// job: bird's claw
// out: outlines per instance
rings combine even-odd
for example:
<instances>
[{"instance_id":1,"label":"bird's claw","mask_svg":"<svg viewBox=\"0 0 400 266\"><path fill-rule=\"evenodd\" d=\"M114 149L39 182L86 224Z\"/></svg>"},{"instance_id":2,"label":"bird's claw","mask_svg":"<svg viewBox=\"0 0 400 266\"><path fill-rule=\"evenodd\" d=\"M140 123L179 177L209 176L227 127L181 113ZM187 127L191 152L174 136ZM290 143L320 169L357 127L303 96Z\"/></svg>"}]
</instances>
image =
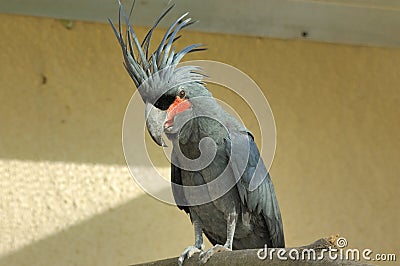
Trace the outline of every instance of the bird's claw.
<instances>
[{"instance_id":1,"label":"bird's claw","mask_svg":"<svg viewBox=\"0 0 400 266\"><path fill-rule=\"evenodd\" d=\"M201 252L199 256L199 258L200 262L204 264L216 253L224 251L232 251L232 249L224 245L220 245L218 244L216 245L204 252Z\"/></svg>"},{"instance_id":2,"label":"bird's claw","mask_svg":"<svg viewBox=\"0 0 400 266\"><path fill-rule=\"evenodd\" d=\"M188 259L194 254L202 251L203 247L200 250L198 247L194 246L188 246L182 253L178 259L178 265L181 266L183 265L184 260Z\"/></svg>"}]
</instances>

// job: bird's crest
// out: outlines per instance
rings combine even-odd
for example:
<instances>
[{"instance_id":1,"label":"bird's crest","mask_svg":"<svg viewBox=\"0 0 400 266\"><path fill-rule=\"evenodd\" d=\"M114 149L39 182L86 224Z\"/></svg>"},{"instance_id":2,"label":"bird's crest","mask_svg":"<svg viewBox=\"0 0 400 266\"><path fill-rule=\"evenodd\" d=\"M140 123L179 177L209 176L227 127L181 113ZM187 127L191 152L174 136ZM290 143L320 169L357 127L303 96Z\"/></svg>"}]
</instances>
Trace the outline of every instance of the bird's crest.
<instances>
[{"instance_id":1,"label":"bird's crest","mask_svg":"<svg viewBox=\"0 0 400 266\"><path fill-rule=\"evenodd\" d=\"M138 89L144 101L148 101L154 103L160 96L173 87L186 83L193 82L201 82L204 76L199 72L199 68L195 66L184 66L176 67L182 58L188 53L196 51L205 50L202 44L193 44L188 46L177 52L175 51L174 42L179 39L181 35L177 36L180 30L189 26L196 22L187 17L188 13L185 13L173 22L166 31L161 41L153 53L149 55L149 48L153 32L160 22L173 8L174 4L168 6L157 19L141 43L141 45L120 1L118 1L119 5L118 30L109 18L108 20L122 49L124 60L124 66ZM121 14L125 21L126 27L126 33L124 38L121 21ZM133 2L129 17L131 14L134 6Z\"/></svg>"}]
</instances>

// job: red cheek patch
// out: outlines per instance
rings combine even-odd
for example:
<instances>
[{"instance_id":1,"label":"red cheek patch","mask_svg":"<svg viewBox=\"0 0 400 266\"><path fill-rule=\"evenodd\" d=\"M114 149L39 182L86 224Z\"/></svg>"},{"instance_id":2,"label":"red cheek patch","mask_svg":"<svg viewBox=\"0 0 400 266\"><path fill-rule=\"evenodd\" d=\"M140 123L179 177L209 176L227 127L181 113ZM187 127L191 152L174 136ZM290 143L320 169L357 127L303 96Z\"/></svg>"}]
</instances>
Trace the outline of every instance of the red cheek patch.
<instances>
[{"instance_id":1,"label":"red cheek patch","mask_svg":"<svg viewBox=\"0 0 400 266\"><path fill-rule=\"evenodd\" d=\"M179 113L189 109L191 106L190 102L186 99L183 99L177 96L175 100L169 107L167 111L167 120L165 123L165 127L169 127L173 125L173 120L176 114L177 115Z\"/></svg>"}]
</instances>

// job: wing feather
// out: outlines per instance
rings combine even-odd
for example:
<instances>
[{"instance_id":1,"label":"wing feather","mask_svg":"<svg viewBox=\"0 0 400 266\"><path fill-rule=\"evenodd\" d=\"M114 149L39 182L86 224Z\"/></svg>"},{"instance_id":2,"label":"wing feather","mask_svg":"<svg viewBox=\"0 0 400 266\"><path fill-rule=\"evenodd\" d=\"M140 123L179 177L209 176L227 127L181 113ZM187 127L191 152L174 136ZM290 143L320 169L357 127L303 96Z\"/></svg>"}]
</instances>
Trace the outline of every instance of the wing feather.
<instances>
[{"instance_id":1,"label":"wing feather","mask_svg":"<svg viewBox=\"0 0 400 266\"><path fill-rule=\"evenodd\" d=\"M181 169L172 163L171 164L171 182L176 184L178 185L182 185ZM172 186L172 190L174 198L176 202L186 202L186 201L182 187L176 186ZM177 205L178 208L185 211L185 212L189 214L190 212L189 208L190 207L186 206Z\"/></svg>"},{"instance_id":2,"label":"wing feather","mask_svg":"<svg viewBox=\"0 0 400 266\"><path fill-rule=\"evenodd\" d=\"M230 158L236 158L230 161L231 166L235 175L241 175L235 178L239 179L236 185L243 205L254 215L262 215L266 223L268 229L271 242L273 247L284 247L284 236L281 215L274 189L270 176L260 156L258 149L250 132L242 132L238 133L231 133L230 138L226 139L226 151L229 157ZM248 147L249 153L247 163L245 158L231 157L232 138L236 144L244 147ZM252 186L256 179L257 186L252 189Z\"/></svg>"}]
</instances>

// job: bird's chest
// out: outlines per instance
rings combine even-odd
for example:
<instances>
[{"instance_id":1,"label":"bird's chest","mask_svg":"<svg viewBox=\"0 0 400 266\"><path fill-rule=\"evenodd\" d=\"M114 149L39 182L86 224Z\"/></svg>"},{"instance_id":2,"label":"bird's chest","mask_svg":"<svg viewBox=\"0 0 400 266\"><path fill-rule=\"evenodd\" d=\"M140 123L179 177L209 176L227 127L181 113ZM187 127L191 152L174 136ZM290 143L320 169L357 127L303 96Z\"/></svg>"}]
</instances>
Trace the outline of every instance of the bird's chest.
<instances>
[{"instance_id":1,"label":"bird's chest","mask_svg":"<svg viewBox=\"0 0 400 266\"><path fill-rule=\"evenodd\" d=\"M204 194L199 196L208 201L202 204L190 207L191 210L195 210L198 215L211 223L216 219L225 222L227 214L233 210L238 211L240 199L239 194L235 185L236 184L233 173L228 164L228 160L224 153L217 151L213 160L203 169L196 171L188 171L182 170L182 184L185 186L202 186L206 189L202 190ZM192 192L189 190L185 192L186 198L193 198L194 195L188 195Z\"/></svg>"},{"instance_id":2,"label":"bird's chest","mask_svg":"<svg viewBox=\"0 0 400 266\"><path fill-rule=\"evenodd\" d=\"M208 132L203 131L204 135L200 134L193 141L189 141L185 143L174 143L174 152L178 153L182 156L180 161L182 166L186 166L181 171L182 184L185 186L204 186L203 195L190 195L191 190L185 190L185 196L187 200L196 196L208 199L204 204L200 204L189 206L190 212L195 212L202 221L204 228L214 232L221 232L222 235L226 233L226 221L228 214L235 210L238 212L240 208L240 199L235 180L234 175L228 163L229 161L225 148L225 142L226 132L219 130ZM176 144L180 145L178 151L177 148ZM196 140L201 139L203 143ZM215 125L213 128L219 128Z\"/></svg>"}]
</instances>

